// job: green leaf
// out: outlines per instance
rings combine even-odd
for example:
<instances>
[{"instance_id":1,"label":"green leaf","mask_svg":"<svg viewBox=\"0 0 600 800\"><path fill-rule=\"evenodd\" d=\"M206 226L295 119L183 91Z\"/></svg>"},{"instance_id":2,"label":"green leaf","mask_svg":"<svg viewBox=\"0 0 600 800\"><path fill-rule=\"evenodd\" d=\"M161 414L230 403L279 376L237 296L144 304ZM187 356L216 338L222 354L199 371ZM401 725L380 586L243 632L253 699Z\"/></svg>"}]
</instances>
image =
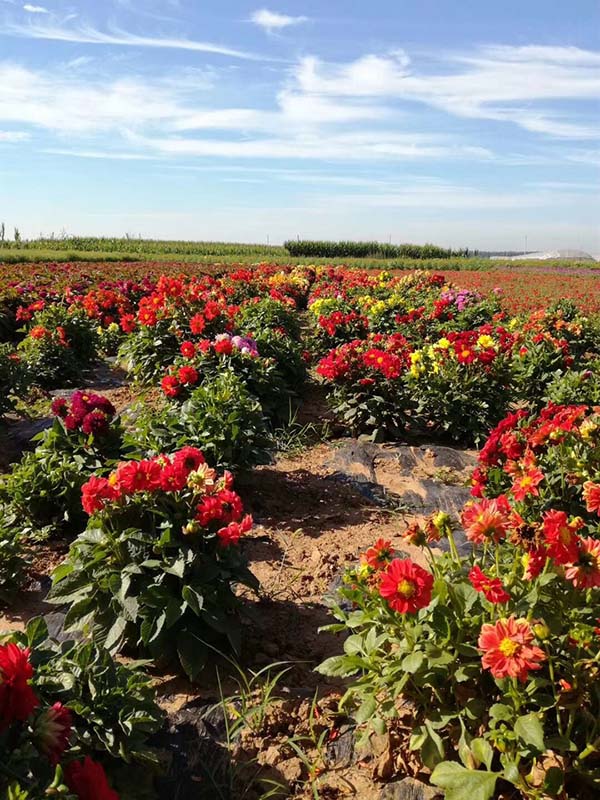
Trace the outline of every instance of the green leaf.
<instances>
[{"instance_id":1,"label":"green leaf","mask_svg":"<svg viewBox=\"0 0 600 800\"><path fill-rule=\"evenodd\" d=\"M420 651L414 651L405 657L402 662L402 669L406 672L412 674L418 671L418 669L422 666L424 659L424 654Z\"/></svg>"},{"instance_id":2,"label":"green leaf","mask_svg":"<svg viewBox=\"0 0 600 800\"><path fill-rule=\"evenodd\" d=\"M127 625L127 620L122 617L117 617L107 634L107 636L104 645L106 649L110 651L118 648L119 645Z\"/></svg>"},{"instance_id":3,"label":"green leaf","mask_svg":"<svg viewBox=\"0 0 600 800\"><path fill-rule=\"evenodd\" d=\"M177 640L177 650L180 662L188 677L193 681L204 667L209 653L208 649L200 639L192 634L186 628L179 633Z\"/></svg>"},{"instance_id":4,"label":"green leaf","mask_svg":"<svg viewBox=\"0 0 600 800\"><path fill-rule=\"evenodd\" d=\"M543 789L549 794L553 796L559 795L563 791L564 783L564 773L559 767L553 766L547 770L544 778Z\"/></svg>"},{"instance_id":5,"label":"green leaf","mask_svg":"<svg viewBox=\"0 0 600 800\"><path fill-rule=\"evenodd\" d=\"M185 585L182 590L182 596L196 615L199 616L202 610L204 603L203 595L199 593L196 589L189 585Z\"/></svg>"},{"instance_id":6,"label":"green leaf","mask_svg":"<svg viewBox=\"0 0 600 800\"><path fill-rule=\"evenodd\" d=\"M28 622L26 629L27 640L29 647L34 648L38 646L48 639L48 629L46 621L43 617L35 617Z\"/></svg>"},{"instance_id":7,"label":"green leaf","mask_svg":"<svg viewBox=\"0 0 600 800\"><path fill-rule=\"evenodd\" d=\"M543 728L537 714L532 712L517 719L514 726L514 732L521 741L535 750L540 753L544 752L545 748Z\"/></svg>"},{"instance_id":8,"label":"green leaf","mask_svg":"<svg viewBox=\"0 0 600 800\"><path fill-rule=\"evenodd\" d=\"M445 800L489 800L493 799L497 778L500 776L496 773L470 770L455 762L442 762L436 766L432 773L430 780L432 784L445 789Z\"/></svg>"},{"instance_id":9,"label":"green leaf","mask_svg":"<svg viewBox=\"0 0 600 800\"><path fill-rule=\"evenodd\" d=\"M358 671L358 665L349 658L345 656L333 656L328 658L315 668L321 674L333 677L345 677L354 674Z\"/></svg>"},{"instance_id":10,"label":"green leaf","mask_svg":"<svg viewBox=\"0 0 600 800\"><path fill-rule=\"evenodd\" d=\"M475 758L480 764L484 764L488 770L490 770L493 758L493 750L489 742L482 738L477 738L472 740L470 747L472 753Z\"/></svg>"},{"instance_id":11,"label":"green leaf","mask_svg":"<svg viewBox=\"0 0 600 800\"><path fill-rule=\"evenodd\" d=\"M377 708L376 698L370 697L363 702L354 715L354 719L359 725L369 720L374 715Z\"/></svg>"}]
</instances>

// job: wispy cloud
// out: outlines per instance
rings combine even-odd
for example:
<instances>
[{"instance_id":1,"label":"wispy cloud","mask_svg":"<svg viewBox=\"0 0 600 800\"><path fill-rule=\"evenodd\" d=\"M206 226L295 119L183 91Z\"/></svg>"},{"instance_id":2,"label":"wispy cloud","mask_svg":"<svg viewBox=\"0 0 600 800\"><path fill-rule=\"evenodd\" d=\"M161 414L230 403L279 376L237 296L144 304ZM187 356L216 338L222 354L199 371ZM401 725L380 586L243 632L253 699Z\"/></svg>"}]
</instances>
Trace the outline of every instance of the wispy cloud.
<instances>
[{"instance_id":1,"label":"wispy cloud","mask_svg":"<svg viewBox=\"0 0 600 800\"><path fill-rule=\"evenodd\" d=\"M600 93L600 53L568 47L483 47L470 55L443 53L433 62L438 71L416 69L405 52L397 51L387 55L367 55L349 63L329 64L311 56L302 58L294 73L300 87L307 95L388 98L397 101L417 101L443 110L455 116L511 122L532 132L547 134L559 138L588 139L598 135L598 128L588 120L574 117L567 121L550 106L554 102L564 100L595 101ZM531 103L547 103L550 107L532 107Z\"/></svg>"},{"instance_id":2,"label":"wispy cloud","mask_svg":"<svg viewBox=\"0 0 600 800\"><path fill-rule=\"evenodd\" d=\"M20 142L27 141L31 138L31 134L27 132L21 131L12 131L0 130L0 143L5 142L11 143L16 142Z\"/></svg>"},{"instance_id":3,"label":"wispy cloud","mask_svg":"<svg viewBox=\"0 0 600 800\"><path fill-rule=\"evenodd\" d=\"M277 93L273 110L246 108L213 108L214 94L196 71L182 71L153 80L135 75L111 81L65 70L37 72L10 63L0 64L0 85L6 87L0 107L0 121L27 124L51 131L61 136L80 137L80 146L69 149L110 155L118 146L89 148L89 138L115 134L128 145L126 150L182 157L204 156L226 158L361 160L465 158L491 159L489 150L457 141L448 135L429 132L403 132L385 124L393 121L387 109L364 101L312 97L285 89ZM212 135L199 137L198 133L210 131Z\"/></svg>"},{"instance_id":4,"label":"wispy cloud","mask_svg":"<svg viewBox=\"0 0 600 800\"><path fill-rule=\"evenodd\" d=\"M73 25L62 25L51 21L35 20L25 24L15 21L6 20L0 24L0 34L27 38L100 45L109 45L129 47L174 49L215 54L246 60L271 60L264 56L216 43L199 41L186 38L145 36L135 34L116 28L105 32L84 23Z\"/></svg>"},{"instance_id":5,"label":"wispy cloud","mask_svg":"<svg viewBox=\"0 0 600 800\"><path fill-rule=\"evenodd\" d=\"M29 13L34 14L48 14L50 13L48 9L42 6L35 5L29 4L23 4L23 10Z\"/></svg>"},{"instance_id":6,"label":"wispy cloud","mask_svg":"<svg viewBox=\"0 0 600 800\"><path fill-rule=\"evenodd\" d=\"M288 27L296 25L307 21L308 18L304 16L292 16L272 11L265 8L254 11L251 15L250 20L256 25L264 30L268 33L272 33L275 31L280 31Z\"/></svg>"},{"instance_id":7,"label":"wispy cloud","mask_svg":"<svg viewBox=\"0 0 600 800\"><path fill-rule=\"evenodd\" d=\"M127 136L130 142L159 152L176 156L212 157L254 159L299 159L353 161L371 161L458 158L486 160L493 156L486 148L454 144L441 136L426 134L399 134L391 132L363 131L359 133L336 133L324 136L318 132L292 135L286 138L273 136L253 139L190 138L142 136L130 131Z\"/></svg>"}]
</instances>

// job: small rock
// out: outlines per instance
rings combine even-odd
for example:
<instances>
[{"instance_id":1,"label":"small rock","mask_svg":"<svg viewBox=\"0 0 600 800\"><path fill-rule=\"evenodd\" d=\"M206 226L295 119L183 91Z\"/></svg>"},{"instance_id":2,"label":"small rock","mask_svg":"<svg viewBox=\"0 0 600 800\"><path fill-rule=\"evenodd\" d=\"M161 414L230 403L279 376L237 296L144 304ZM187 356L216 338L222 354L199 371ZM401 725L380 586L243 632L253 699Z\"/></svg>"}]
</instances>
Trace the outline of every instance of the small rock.
<instances>
[{"instance_id":1,"label":"small rock","mask_svg":"<svg viewBox=\"0 0 600 800\"><path fill-rule=\"evenodd\" d=\"M281 760L282 753L280 747L276 745L271 745L263 752L258 755L258 762L262 765L267 765L269 766L278 765Z\"/></svg>"},{"instance_id":2,"label":"small rock","mask_svg":"<svg viewBox=\"0 0 600 800\"><path fill-rule=\"evenodd\" d=\"M329 766L342 767L348 767L354 762L355 742L355 733L354 728L348 725L343 725L340 729L340 733L337 738L329 742L327 749L327 762Z\"/></svg>"},{"instance_id":3,"label":"small rock","mask_svg":"<svg viewBox=\"0 0 600 800\"><path fill-rule=\"evenodd\" d=\"M300 780L301 780L303 773L303 764L299 757L294 757L277 763L277 770L287 782L291 784Z\"/></svg>"},{"instance_id":4,"label":"small rock","mask_svg":"<svg viewBox=\"0 0 600 800\"><path fill-rule=\"evenodd\" d=\"M385 786L380 793L379 800L435 800L443 796L441 791L435 787L431 787L411 777L407 777L399 781L396 781Z\"/></svg>"}]
</instances>

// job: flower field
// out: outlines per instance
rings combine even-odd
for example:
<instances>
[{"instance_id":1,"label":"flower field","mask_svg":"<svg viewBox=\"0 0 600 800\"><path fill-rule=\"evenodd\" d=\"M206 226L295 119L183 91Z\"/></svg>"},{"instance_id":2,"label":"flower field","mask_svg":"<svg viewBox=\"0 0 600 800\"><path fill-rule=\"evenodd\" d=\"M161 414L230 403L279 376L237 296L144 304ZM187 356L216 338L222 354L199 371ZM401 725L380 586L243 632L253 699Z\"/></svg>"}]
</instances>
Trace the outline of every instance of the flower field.
<instances>
[{"instance_id":1,"label":"flower field","mask_svg":"<svg viewBox=\"0 0 600 800\"><path fill-rule=\"evenodd\" d=\"M0 797L12 800L151 798L365 798L445 796L449 800L593 800L600 790L600 286L592 271L384 272L325 266L66 263L0 266L0 511Z\"/></svg>"}]
</instances>

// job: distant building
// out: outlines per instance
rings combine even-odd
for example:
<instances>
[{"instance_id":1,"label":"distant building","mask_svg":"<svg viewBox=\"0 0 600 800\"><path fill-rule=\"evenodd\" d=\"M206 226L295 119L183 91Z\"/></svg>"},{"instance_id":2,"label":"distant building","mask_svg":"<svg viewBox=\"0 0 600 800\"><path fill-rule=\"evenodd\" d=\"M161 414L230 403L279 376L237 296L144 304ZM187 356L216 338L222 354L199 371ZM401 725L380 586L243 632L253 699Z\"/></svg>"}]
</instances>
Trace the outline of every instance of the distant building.
<instances>
[{"instance_id":1,"label":"distant building","mask_svg":"<svg viewBox=\"0 0 600 800\"><path fill-rule=\"evenodd\" d=\"M566 249L562 250L530 252L510 256L492 255L489 257L492 259L513 260L513 261L525 259L538 260L555 260L559 259L564 260L587 261L597 261L594 257L585 251L573 249Z\"/></svg>"}]
</instances>

